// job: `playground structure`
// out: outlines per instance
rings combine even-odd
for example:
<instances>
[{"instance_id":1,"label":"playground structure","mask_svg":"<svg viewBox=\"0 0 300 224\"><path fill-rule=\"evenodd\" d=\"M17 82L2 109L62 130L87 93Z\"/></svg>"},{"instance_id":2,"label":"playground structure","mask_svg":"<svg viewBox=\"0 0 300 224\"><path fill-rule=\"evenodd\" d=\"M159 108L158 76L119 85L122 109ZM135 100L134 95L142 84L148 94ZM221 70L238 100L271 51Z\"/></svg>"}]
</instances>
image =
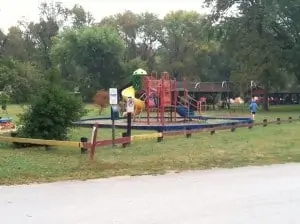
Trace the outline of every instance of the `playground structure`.
<instances>
[{"instance_id":1,"label":"playground structure","mask_svg":"<svg viewBox=\"0 0 300 224\"><path fill-rule=\"evenodd\" d=\"M180 119L184 119L185 122L189 122L195 119L200 119L199 115L205 110L205 98L198 101L189 95L188 91L185 87L183 96L179 96L176 80L170 78L170 76L167 72L163 72L160 78L155 77L152 75L147 75L144 71L133 75L132 85L127 85L130 86L121 91L122 98L126 100L131 96L134 100L134 116L135 120L139 116L138 122L147 123L147 125L154 124L159 124L164 125L171 122L176 122ZM144 111L146 114L145 120L141 115ZM156 112L155 116L153 116L153 112Z\"/></svg>"},{"instance_id":2,"label":"playground structure","mask_svg":"<svg viewBox=\"0 0 300 224\"><path fill-rule=\"evenodd\" d=\"M128 129L128 118L130 121L130 129L165 131L192 130L210 128L235 124L244 124L252 123L251 118L239 117L208 117L203 114L206 108L206 98L202 97L198 100L194 99L189 93L188 88L186 88L186 82L182 82L184 87L178 88L177 84L178 84L177 80L171 78L167 72L164 72L158 77L152 74L148 75L148 73L142 69L138 69L133 74L131 82L119 90L119 94L124 102L132 98L134 106L132 114L130 112L130 119L126 110L120 118L113 115L114 124L112 125L111 117L103 118L94 118L82 120L74 123L77 125L87 127L91 127L96 123L103 127L112 127ZM133 118L131 122L131 117Z\"/></svg>"},{"instance_id":3,"label":"playground structure","mask_svg":"<svg viewBox=\"0 0 300 224\"><path fill-rule=\"evenodd\" d=\"M0 132L4 132L14 130L16 127L14 123L13 122L12 118L0 118Z\"/></svg>"}]
</instances>

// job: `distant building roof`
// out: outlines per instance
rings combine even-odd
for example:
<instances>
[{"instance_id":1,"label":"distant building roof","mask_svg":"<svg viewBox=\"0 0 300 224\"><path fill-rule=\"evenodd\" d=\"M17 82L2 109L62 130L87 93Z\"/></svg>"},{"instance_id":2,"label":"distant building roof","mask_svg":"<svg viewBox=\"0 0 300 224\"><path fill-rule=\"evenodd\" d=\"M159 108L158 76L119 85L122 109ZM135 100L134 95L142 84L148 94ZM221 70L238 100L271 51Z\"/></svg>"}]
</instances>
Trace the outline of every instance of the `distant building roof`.
<instances>
[{"instance_id":1,"label":"distant building roof","mask_svg":"<svg viewBox=\"0 0 300 224\"><path fill-rule=\"evenodd\" d=\"M288 90L277 90L271 89L269 92L269 94L299 94L300 92L300 88L291 88ZM264 89L260 87L255 87L257 88L253 88L252 90L252 95L263 95L264 93ZM251 90L248 90L248 94L249 92L250 94Z\"/></svg>"},{"instance_id":2,"label":"distant building roof","mask_svg":"<svg viewBox=\"0 0 300 224\"><path fill-rule=\"evenodd\" d=\"M230 87L229 87L226 85L225 84L222 88L222 83L204 82L189 82L177 81L177 88L179 91L183 91L185 88L190 92L198 92L211 93L224 92L228 92L230 91Z\"/></svg>"}]
</instances>

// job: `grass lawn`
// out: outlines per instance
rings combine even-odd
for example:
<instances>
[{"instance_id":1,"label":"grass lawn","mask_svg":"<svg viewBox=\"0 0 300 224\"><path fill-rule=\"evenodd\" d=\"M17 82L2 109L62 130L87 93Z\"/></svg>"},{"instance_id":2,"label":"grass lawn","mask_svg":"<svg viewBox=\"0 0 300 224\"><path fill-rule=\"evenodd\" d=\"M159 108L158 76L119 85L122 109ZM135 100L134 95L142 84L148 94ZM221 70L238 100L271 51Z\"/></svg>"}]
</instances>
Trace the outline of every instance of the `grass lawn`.
<instances>
[{"instance_id":1,"label":"grass lawn","mask_svg":"<svg viewBox=\"0 0 300 224\"><path fill-rule=\"evenodd\" d=\"M96 161L90 165L88 155L81 155L79 149L73 148L58 148L48 151L41 148L27 149L13 149L6 144L0 144L0 184L14 184L75 179L84 179L123 175L156 174L171 170L179 171L189 169L207 169L217 167L232 167L252 165L262 165L278 163L295 162L300 162L300 121L289 124L277 125L273 124L266 127L255 127L251 130L244 128L238 129L233 133L225 131L212 136L208 133L195 134L189 139L182 136L170 137L159 143L154 140L141 141L133 143L130 147L123 149L119 147L115 149L109 147L96 149ZM274 120L278 117L285 120L289 117L299 118L300 112L300 106L279 106L271 108L270 112L260 112L257 117L258 122L264 119ZM91 129L78 128L69 133L72 139L78 141L81 136L91 137ZM16 119L16 114L22 111L20 107L12 105L7 108L10 116ZM99 136L103 139L110 138L112 132L108 129L100 129ZM89 116L97 116L97 109L89 106ZM239 109L234 114L249 116L247 109L243 111ZM213 112L214 115L224 115L228 113L221 112Z\"/></svg>"}]
</instances>

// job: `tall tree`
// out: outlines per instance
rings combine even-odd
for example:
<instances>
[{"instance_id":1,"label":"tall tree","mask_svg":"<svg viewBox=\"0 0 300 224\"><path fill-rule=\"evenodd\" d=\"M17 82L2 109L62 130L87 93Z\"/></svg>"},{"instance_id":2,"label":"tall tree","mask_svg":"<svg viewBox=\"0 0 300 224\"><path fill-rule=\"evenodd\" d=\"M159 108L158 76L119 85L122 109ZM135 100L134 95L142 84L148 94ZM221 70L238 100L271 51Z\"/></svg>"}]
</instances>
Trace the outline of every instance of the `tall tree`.
<instances>
[{"instance_id":1,"label":"tall tree","mask_svg":"<svg viewBox=\"0 0 300 224\"><path fill-rule=\"evenodd\" d=\"M282 71L285 65L282 63L283 53L282 55L281 41L276 34L274 27L277 23L276 10L274 13L273 7L268 0L260 1L244 1L242 2L226 0L222 1L207 0L208 3L215 4L215 19L223 18L223 21L227 22L227 30L227 41L226 39L227 48L238 63L237 70L235 74L239 74L238 79L241 80L250 80L252 79L261 84L265 89L263 109L268 110L268 94L271 86L275 86L282 83L284 79ZM239 12L239 16L226 17L226 12L235 6L237 6Z\"/></svg>"},{"instance_id":2,"label":"tall tree","mask_svg":"<svg viewBox=\"0 0 300 224\"><path fill-rule=\"evenodd\" d=\"M71 18L72 24L74 28L80 28L82 27L91 25L94 21L94 19L90 12L85 11L85 10L81 5L75 4L74 7L68 12L71 14Z\"/></svg>"},{"instance_id":3,"label":"tall tree","mask_svg":"<svg viewBox=\"0 0 300 224\"><path fill-rule=\"evenodd\" d=\"M159 39L162 47L160 51L166 68L176 74L178 73L182 76L187 76L190 78L194 78L199 79L200 73L197 62L195 59L195 53L200 54L204 48L208 49L208 36L207 29L206 25L207 21L205 17L194 11L184 11L180 10L182 11L177 11L168 13L164 18L163 23L163 29Z\"/></svg>"},{"instance_id":4,"label":"tall tree","mask_svg":"<svg viewBox=\"0 0 300 224\"><path fill-rule=\"evenodd\" d=\"M27 53L25 44L26 46L25 40L23 36L23 33L19 27L14 26L9 28L8 33L5 37L5 43L3 43L2 50L2 55L5 57L11 57L16 59L26 61L24 60L29 60L28 51Z\"/></svg>"},{"instance_id":5,"label":"tall tree","mask_svg":"<svg viewBox=\"0 0 300 224\"><path fill-rule=\"evenodd\" d=\"M6 36L0 28L0 57L3 53L3 48L5 44L6 40Z\"/></svg>"},{"instance_id":6,"label":"tall tree","mask_svg":"<svg viewBox=\"0 0 300 224\"><path fill-rule=\"evenodd\" d=\"M41 68L46 70L51 68L52 66L50 55L52 44L52 38L55 37L63 26L70 14L68 9L62 6L62 4L57 2L57 3L52 2L48 3L46 2L42 2L39 8L40 10L40 19L39 23L31 22L27 25L24 21L22 24L25 29L25 36L27 41L35 45L35 49L37 50L35 57L36 60L39 64Z\"/></svg>"},{"instance_id":7,"label":"tall tree","mask_svg":"<svg viewBox=\"0 0 300 224\"><path fill-rule=\"evenodd\" d=\"M147 12L145 13L141 13L138 17L139 28L138 29L138 39L141 41L137 41L137 48L138 54L141 60L146 62L149 69L151 71L155 69L156 62L155 58L157 55L157 49L159 42L158 42L161 35L162 29L163 31L163 26L162 22L158 17L158 15L151 13Z\"/></svg>"},{"instance_id":8,"label":"tall tree","mask_svg":"<svg viewBox=\"0 0 300 224\"><path fill-rule=\"evenodd\" d=\"M112 16L106 17L97 25L102 26L107 26L112 27L117 30L117 31L122 39L123 39L125 44L125 48L124 61L127 62L137 57L137 40L139 25L139 16L131 11L127 10L125 12L116 14Z\"/></svg>"},{"instance_id":9,"label":"tall tree","mask_svg":"<svg viewBox=\"0 0 300 224\"><path fill-rule=\"evenodd\" d=\"M52 49L52 56L54 61L59 65L61 70L66 69L65 74L69 73L68 68L72 65L77 65L85 71L83 75L80 78L80 86L82 92L87 91L86 94L91 100L91 96L95 94L97 90L104 88L108 88L119 82L123 74L123 66L121 61L124 51L124 44L118 34L113 29L106 27L88 27L77 30L67 30L63 32L56 38L55 43Z\"/></svg>"},{"instance_id":10,"label":"tall tree","mask_svg":"<svg viewBox=\"0 0 300 224\"><path fill-rule=\"evenodd\" d=\"M24 62L17 61L10 59L0 59L0 91L7 90L8 91L13 102L20 103L27 102L36 92L42 88L45 83L45 79L41 74L36 67L29 62Z\"/></svg>"}]
</instances>

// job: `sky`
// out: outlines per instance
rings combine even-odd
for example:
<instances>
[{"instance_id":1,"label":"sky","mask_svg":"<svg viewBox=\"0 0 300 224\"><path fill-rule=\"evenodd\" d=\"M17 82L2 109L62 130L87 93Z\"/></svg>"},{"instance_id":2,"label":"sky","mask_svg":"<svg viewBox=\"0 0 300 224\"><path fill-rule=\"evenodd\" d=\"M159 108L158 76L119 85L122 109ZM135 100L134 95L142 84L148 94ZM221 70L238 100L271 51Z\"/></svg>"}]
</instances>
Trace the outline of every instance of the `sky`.
<instances>
[{"instance_id":1,"label":"sky","mask_svg":"<svg viewBox=\"0 0 300 224\"><path fill-rule=\"evenodd\" d=\"M94 17L97 21L101 20L103 17L111 15L128 10L138 13L147 11L157 13L161 18L167 13L172 10L193 10L197 11L201 13L207 13L209 9L204 9L203 4L203 0L152 0L145 1L139 0L69 0L57 0L67 7L72 7L75 3L83 6L85 10L91 12ZM5 33L9 27L15 25L20 20L24 18L28 21L37 21L39 17L38 16L38 7L41 2L45 2L45 0L0 0L0 29L2 29Z\"/></svg>"}]
</instances>

